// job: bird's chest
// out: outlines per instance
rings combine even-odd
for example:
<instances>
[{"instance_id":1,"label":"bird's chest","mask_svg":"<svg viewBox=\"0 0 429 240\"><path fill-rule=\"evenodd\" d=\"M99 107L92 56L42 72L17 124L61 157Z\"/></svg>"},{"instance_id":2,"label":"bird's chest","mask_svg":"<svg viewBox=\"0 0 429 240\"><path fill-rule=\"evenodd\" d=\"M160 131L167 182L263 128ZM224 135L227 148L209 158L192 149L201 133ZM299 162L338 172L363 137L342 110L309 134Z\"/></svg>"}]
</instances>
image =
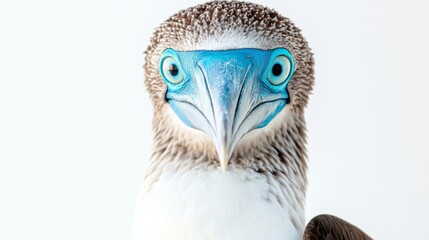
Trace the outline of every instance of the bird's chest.
<instances>
[{"instance_id":1,"label":"bird's chest","mask_svg":"<svg viewBox=\"0 0 429 240\"><path fill-rule=\"evenodd\" d=\"M300 239L300 234L293 225L286 207L279 204L276 194L276 187L265 177L253 172L235 169L229 169L225 174L216 169L210 170L188 170L181 173L166 171L161 174L156 182L147 189L143 190L137 204L133 239L219 239Z\"/></svg>"}]
</instances>

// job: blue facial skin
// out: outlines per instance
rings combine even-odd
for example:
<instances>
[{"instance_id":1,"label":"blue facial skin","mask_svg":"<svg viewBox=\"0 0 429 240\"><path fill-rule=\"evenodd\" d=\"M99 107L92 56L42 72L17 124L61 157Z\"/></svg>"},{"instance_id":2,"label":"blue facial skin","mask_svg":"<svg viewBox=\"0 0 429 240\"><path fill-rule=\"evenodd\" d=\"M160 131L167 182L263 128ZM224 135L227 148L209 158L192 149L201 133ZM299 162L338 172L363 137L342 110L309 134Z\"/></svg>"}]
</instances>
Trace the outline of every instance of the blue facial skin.
<instances>
[{"instance_id":1,"label":"blue facial skin","mask_svg":"<svg viewBox=\"0 0 429 240\"><path fill-rule=\"evenodd\" d=\"M209 135L215 135L219 128L225 128L230 129L231 135L224 138L234 138L237 132L243 131L240 137L253 129L265 127L283 108L289 102L289 95L287 91L287 84L292 76L295 67L292 55L287 49L278 48L272 50L250 49L239 49L214 51L208 50L186 51L176 51L172 49L167 49L162 54L159 67L161 75L167 86L166 99L176 114L187 126L205 131L210 131ZM211 126L209 130L202 125ZM245 125L243 130L239 130Z\"/></svg>"}]
</instances>

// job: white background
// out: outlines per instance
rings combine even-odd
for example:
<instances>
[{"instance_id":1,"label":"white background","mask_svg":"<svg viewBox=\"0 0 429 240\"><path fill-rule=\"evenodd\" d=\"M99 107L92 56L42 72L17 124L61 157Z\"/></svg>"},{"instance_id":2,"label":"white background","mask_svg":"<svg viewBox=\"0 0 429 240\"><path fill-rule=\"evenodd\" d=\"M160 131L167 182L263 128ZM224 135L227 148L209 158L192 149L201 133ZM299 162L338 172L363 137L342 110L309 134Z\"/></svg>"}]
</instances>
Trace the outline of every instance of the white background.
<instances>
[{"instance_id":1,"label":"white background","mask_svg":"<svg viewBox=\"0 0 429 240\"><path fill-rule=\"evenodd\" d=\"M25 239L56 240L60 239L93 240L127 239L130 233L138 183L150 154L151 128L151 106L143 82L143 54L154 28L176 11L203 1L177 1L111 0L39 1L1 0L0 8L0 239L8 240ZM316 61L316 85L307 110L310 167L307 212L308 218L324 212L338 215L361 227L376 239L427 239L429 208L429 106L429 6L427 0L374 0L352 1L333 0L317 1L288 0L264 1L260 4L269 6L289 17L302 29L314 52Z\"/></svg>"}]
</instances>

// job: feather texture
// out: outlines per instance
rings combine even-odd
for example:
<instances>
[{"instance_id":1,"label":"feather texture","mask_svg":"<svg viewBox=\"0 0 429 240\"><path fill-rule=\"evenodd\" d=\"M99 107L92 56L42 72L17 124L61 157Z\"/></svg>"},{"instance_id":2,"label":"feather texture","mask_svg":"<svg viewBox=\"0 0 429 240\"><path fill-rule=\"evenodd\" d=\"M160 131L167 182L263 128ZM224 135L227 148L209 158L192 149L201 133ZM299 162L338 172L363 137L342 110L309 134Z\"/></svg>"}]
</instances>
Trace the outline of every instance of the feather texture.
<instances>
[{"instance_id":1,"label":"feather texture","mask_svg":"<svg viewBox=\"0 0 429 240\"><path fill-rule=\"evenodd\" d=\"M372 240L369 236L361 230L355 226L351 224L346 221L334 216L330 215L320 215L315 217L307 224L304 235L303 240L359 240Z\"/></svg>"}]
</instances>

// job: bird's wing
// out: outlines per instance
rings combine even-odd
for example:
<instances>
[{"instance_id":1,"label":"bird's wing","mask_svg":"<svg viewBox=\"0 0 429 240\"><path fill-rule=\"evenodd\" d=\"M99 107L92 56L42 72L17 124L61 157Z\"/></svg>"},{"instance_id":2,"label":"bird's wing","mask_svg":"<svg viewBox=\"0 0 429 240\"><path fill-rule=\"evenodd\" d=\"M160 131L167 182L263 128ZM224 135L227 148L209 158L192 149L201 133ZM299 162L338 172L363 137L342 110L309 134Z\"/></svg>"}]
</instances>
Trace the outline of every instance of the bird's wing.
<instances>
[{"instance_id":1,"label":"bird's wing","mask_svg":"<svg viewBox=\"0 0 429 240\"><path fill-rule=\"evenodd\" d=\"M330 215L322 214L324 215L319 215L313 218L307 225L304 232L303 240L359 240L371 240L372 238L355 226L337 217Z\"/></svg>"}]
</instances>

